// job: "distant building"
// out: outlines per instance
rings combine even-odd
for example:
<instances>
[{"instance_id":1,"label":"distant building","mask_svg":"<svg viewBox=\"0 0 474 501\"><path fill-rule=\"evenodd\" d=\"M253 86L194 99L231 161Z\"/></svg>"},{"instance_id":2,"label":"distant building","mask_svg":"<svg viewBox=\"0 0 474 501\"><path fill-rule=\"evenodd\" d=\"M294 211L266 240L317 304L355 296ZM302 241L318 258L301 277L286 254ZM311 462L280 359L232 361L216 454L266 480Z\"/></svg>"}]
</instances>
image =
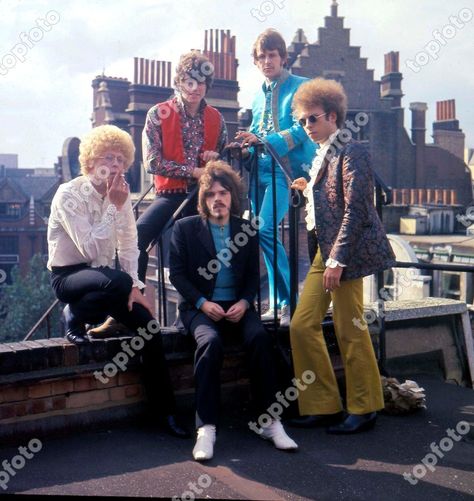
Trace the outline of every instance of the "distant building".
<instances>
[{"instance_id":1,"label":"distant building","mask_svg":"<svg viewBox=\"0 0 474 501\"><path fill-rule=\"evenodd\" d=\"M135 57L134 62L134 75L133 82L123 78L110 77L102 75L95 78L92 83L93 91L93 104L92 123L93 127L105 124L113 124L130 132L136 148L135 161L129 172L129 179L132 191L142 191L144 173L142 165L141 137L147 111L156 104L169 99L173 94L172 82L174 75L170 62L152 60ZM230 30L205 30L204 53L214 66L215 77L213 86L206 96L206 101L217 108L224 116L230 137L234 137L238 127L238 115L239 107L237 96L239 89L237 79L237 60L235 56L235 36L231 36Z\"/></svg>"},{"instance_id":2,"label":"distant building","mask_svg":"<svg viewBox=\"0 0 474 501\"><path fill-rule=\"evenodd\" d=\"M47 226L45 218L49 217L51 201L60 183L59 179L54 173L54 169L10 169L0 167L0 274L1 282L10 281L11 268L18 264L22 273L26 273L28 262L34 254L39 253L46 257L48 252L46 236Z\"/></svg>"},{"instance_id":3,"label":"distant building","mask_svg":"<svg viewBox=\"0 0 474 501\"><path fill-rule=\"evenodd\" d=\"M0 154L0 166L7 168L13 169L14 168L18 168L18 155L16 154Z\"/></svg>"},{"instance_id":4,"label":"distant building","mask_svg":"<svg viewBox=\"0 0 474 501\"><path fill-rule=\"evenodd\" d=\"M360 47L350 46L350 30L343 25L344 18L338 16L338 4L334 0L331 7L331 15L325 18L325 26L318 29L318 41L309 44L303 30L299 30L289 48L289 65L292 73L312 78L317 77L331 78L340 81L347 92L349 107L347 119L354 120L358 112L368 113L369 121L353 138L368 142L374 168L386 184L398 189L453 190L454 204L468 205L472 200L471 174L464 161L464 135L455 116L455 100L437 102L437 118L433 125L434 144L426 144L425 136L426 132L425 114L427 109L426 103L411 103L412 124L410 137L404 127L404 109L401 104L403 94L401 86L402 74L399 70L399 52L391 52L385 55L385 72L380 81L374 80L373 71L367 68L367 59L360 57Z\"/></svg>"},{"instance_id":5,"label":"distant building","mask_svg":"<svg viewBox=\"0 0 474 501\"><path fill-rule=\"evenodd\" d=\"M292 73L311 78L319 76L339 80L347 91L349 102L348 119L354 122L360 112L367 114L369 123L360 126L359 132L352 131L352 138L367 142L372 156L374 168L386 184L398 189L451 190L455 204L466 206L472 201L471 173L463 159L464 151L464 135L455 116L455 100L437 102L437 118L433 125L433 144L426 144L426 103L411 103L412 122L411 137L404 127L404 109L401 104L403 93L401 86L403 77L399 69L399 52L391 52L385 55L385 72L380 81L375 80L373 70L367 68L367 59L360 56L360 47L350 46L350 29L344 27L343 17L338 16L338 3L333 0L330 16L325 17L325 26L318 29L318 41L310 44L302 29L298 29L289 49L288 67ZM135 191L141 191L143 174L141 167L141 135L147 110L158 102L168 99L173 92L171 63L135 58L133 83L121 78L98 76L93 81L93 106L92 123L94 127L106 123L111 123L130 131L137 150L135 163L130 172L131 187ZM252 119L250 110L241 111L238 123L238 101L237 60L235 56L235 39L229 31L211 30L205 32L204 51L214 65L216 74L215 84L208 97L209 102L221 110L226 120L231 138L238 127L246 127Z\"/></svg>"}]
</instances>

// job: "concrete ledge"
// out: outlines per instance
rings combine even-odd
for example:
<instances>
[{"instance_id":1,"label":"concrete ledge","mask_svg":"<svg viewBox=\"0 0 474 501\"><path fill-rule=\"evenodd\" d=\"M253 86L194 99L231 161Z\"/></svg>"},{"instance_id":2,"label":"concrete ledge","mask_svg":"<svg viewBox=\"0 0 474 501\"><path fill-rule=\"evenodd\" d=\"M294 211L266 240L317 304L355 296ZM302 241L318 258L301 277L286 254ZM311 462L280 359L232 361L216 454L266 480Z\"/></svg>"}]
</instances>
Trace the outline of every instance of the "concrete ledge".
<instances>
[{"instance_id":1,"label":"concrete ledge","mask_svg":"<svg viewBox=\"0 0 474 501\"><path fill-rule=\"evenodd\" d=\"M411 300L389 301L385 301L385 319L387 322L401 320L417 319L431 317L462 314L468 311L466 303L460 301L444 298L426 298L422 300ZM376 310L376 303L371 307Z\"/></svg>"},{"instance_id":2,"label":"concrete ledge","mask_svg":"<svg viewBox=\"0 0 474 501\"><path fill-rule=\"evenodd\" d=\"M142 413L146 400L141 381L139 356L130 357L125 373L120 370L105 383L95 377L93 372L102 370L118 353L123 351L122 344L130 341L131 336L93 341L89 344L79 347L62 338L5 344L0 344L0 439L37 430L45 433L65 429L91 425L95 420L102 423ZM425 370L465 385L469 385L469 367L465 359L465 338L460 334L466 326L458 320L468 315L466 305L457 301L431 298L425 301L386 302L387 348L387 367L396 372L397 363L403 363L408 373L411 360L420 360L419 356L426 355ZM193 364L194 340L177 329L167 328L161 332L174 390L191 405L194 389ZM240 345L231 340L225 346L226 355L221 374L222 386L228 389L247 387L247 371ZM324 321L323 327L330 354L338 376L343 374L337 343L331 322ZM276 334L284 346L289 347L288 329L282 329ZM380 337L375 324L371 324L370 331L377 352Z\"/></svg>"},{"instance_id":3,"label":"concrete ledge","mask_svg":"<svg viewBox=\"0 0 474 501\"><path fill-rule=\"evenodd\" d=\"M463 302L445 298L426 298L419 300L385 301L384 306L384 313L386 333L386 350L387 366L394 366L395 360L390 363L390 359L401 359L421 354L427 354L439 351L442 355L442 363L438 365L438 370L444 366L444 372L440 375L447 380L452 380L465 386L473 387L474 367L474 361L473 340L467 304ZM377 302L369 304L365 308L366 312L377 312ZM377 322L369 325L370 331L378 337L379 330ZM375 319L373 314L368 317Z\"/></svg>"}]
</instances>

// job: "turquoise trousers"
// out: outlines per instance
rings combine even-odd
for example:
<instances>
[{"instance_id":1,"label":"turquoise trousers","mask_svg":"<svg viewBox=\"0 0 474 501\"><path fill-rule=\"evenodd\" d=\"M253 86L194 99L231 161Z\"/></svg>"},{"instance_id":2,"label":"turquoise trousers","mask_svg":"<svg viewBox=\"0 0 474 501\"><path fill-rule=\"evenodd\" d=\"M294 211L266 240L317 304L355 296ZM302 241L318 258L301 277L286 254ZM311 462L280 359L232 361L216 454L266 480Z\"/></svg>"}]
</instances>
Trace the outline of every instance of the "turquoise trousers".
<instances>
[{"instance_id":1,"label":"turquoise trousers","mask_svg":"<svg viewBox=\"0 0 474 501\"><path fill-rule=\"evenodd\" d=\"M263 253L268 276L269 288L269 300L270 308L274 306L275 288L274 253L273 240L275 223L277 226L277 279L276 294L278 307L289 304L290 298L290 277L288 257L280 239L280 234L278 226L285 216L289 208L289 188L287 180L278 169L275 181L276 187L276 212L273 211L273 195L271 171L265 170L259 172L258 188L255 187L255 179L251 180L250 195L253 212L261 217L264 223L259 232L260 243Z\"/></svg>"}]
</instances>

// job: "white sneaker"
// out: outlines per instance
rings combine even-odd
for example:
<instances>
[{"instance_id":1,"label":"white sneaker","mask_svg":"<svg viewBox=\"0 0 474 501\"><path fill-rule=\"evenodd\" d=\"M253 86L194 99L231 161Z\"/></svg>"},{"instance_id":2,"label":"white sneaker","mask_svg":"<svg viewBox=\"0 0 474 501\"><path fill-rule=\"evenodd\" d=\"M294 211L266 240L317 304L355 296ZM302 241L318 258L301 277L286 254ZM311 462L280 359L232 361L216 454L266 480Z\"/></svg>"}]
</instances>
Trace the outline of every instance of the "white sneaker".
<instances>
[{"instance_id":1,"label":"white sneaker","mask_svg":"<svg viewBox=\"0 0 474 501\"><path fill-rule=\"evenodd\" d=\"M280 420L273 420L269 426L262 429L261 437L267 440L272 440L276 448L282 450L293 451L298 449L298 446L295 441L290 438L286 433Z\"/></svg>"},{"instance_id":2,"label":"white sneaker","mask_svg":"<svg viewBox=\"0 0 474 501\"><path fill-rule=\"evenodd\" d=\"M264 321L273 321L274 319L274 309L272 308L271 308L265 312L265 313L261 315L261 320ZM278 318L278 313L277 315L277 320Z\"/></svg>"},{"instance_id":3,"label":"white sneaker","mask_svg":"<svg viewBox=\"0 0 474 501\"><path fill-rule=\"evenodd\" d=\"M197 440L195 446L193 450L193 456L196 461L203 461L211 459L213 456L213 447L216 440L216 427L213 425L205 425L197 429Z\"/></svg>"},{"instance_id":4,"label":"white sneaker","mask_svg":"<svg viewBox=\"0 0 474 501\"><path fill-rule=\"evenodd\" d=\"M280 327L289 327L290 325L290 309L289 305L283 305L281 308Z\"/></svg>"}]
</instances>

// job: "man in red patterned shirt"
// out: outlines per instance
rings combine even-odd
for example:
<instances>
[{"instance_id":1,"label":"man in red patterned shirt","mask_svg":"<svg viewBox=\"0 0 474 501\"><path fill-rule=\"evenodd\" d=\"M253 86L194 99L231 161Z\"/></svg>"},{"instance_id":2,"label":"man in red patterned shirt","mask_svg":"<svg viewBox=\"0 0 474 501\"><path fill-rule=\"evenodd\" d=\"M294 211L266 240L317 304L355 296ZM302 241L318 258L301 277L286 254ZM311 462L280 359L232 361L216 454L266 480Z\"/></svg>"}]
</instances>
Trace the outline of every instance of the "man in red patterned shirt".
<instances>
[{"instance_id":1,"label":"man in red patterned shirt","mask_svg":"<svg viewBox=\"0 0 474 501\"><path fill-rule=\"evenodd\" d=\"M181 55L174 80L175 94L172 99L154 106L148 111L143 132L143 159L145 169L154 174L156 197L153 202L137 221L139 255L138 274L141 280L145 282L148 259L147 247L162 231L168 221L195 185L208 161L218 159L227 142L227 133L224 119L218 110L208 105L204 98L213 81L214 69L207 57L195 51ZM196 214L197 199L191 199L181 216Z\"/></svg>"}]
</instances>

